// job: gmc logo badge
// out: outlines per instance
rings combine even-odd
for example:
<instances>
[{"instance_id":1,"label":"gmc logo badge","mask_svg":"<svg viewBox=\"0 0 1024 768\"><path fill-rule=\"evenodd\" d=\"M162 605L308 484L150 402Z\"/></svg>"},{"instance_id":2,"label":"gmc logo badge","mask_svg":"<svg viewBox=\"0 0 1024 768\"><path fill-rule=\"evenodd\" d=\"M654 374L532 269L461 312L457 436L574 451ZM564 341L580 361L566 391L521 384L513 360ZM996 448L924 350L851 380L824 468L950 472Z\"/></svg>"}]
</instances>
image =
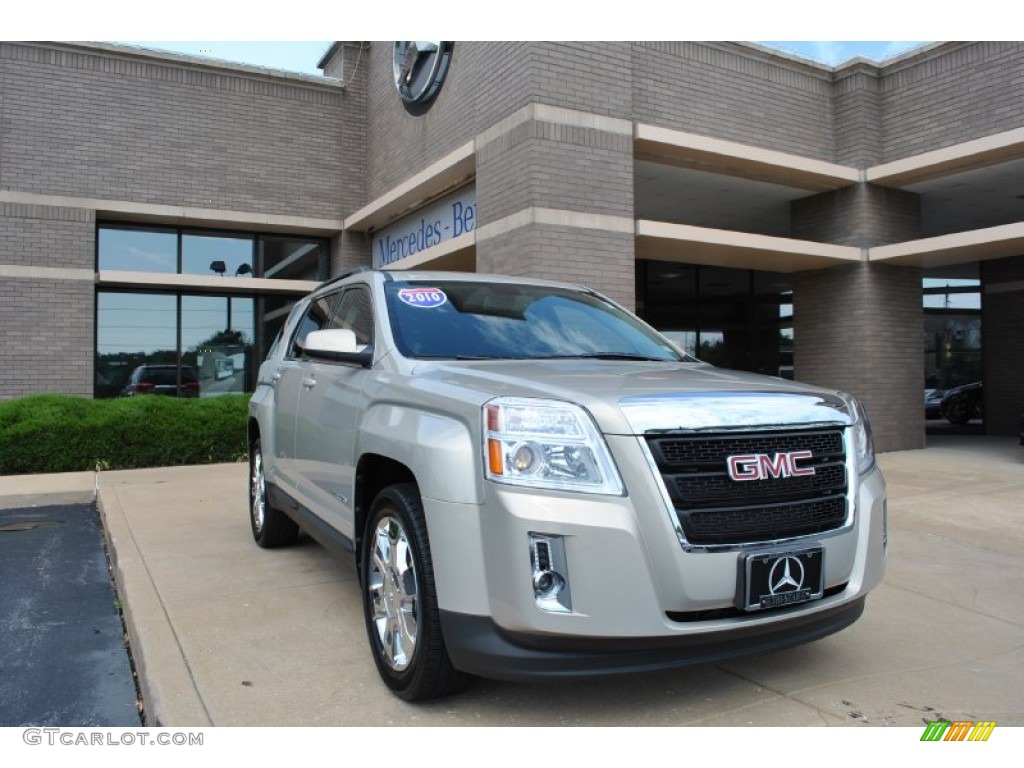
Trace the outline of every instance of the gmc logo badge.
<instances>
[{"instance_id":1,"label":"gmc logo badge","mask_svg":"<svg viewBox=\"0 0 1024 768\"><path fill-rule=\"evenodd\" d=\"M796 462L813 457L812 452L807 450L784 453L777 453L773 456L762 454L736 455L727 457L728 474L733 481L749 481L762 480L770 478L784 478L816 475L815 467L799 467Z\"/></svg>"}]
</instances>

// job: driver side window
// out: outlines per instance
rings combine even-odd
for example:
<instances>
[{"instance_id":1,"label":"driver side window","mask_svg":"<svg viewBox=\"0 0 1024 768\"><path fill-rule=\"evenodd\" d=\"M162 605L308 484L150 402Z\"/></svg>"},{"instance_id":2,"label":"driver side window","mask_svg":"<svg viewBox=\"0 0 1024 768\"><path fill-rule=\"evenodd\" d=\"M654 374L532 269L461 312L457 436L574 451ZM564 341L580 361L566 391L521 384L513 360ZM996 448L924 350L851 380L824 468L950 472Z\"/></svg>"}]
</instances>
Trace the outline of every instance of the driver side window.
<instances>
[{"instance_id":1,"label":"driver side window","mask_svg":"<svg viewBox=\"0 0 1024 768\"><path fill-rule=\"evenodd\" d=\"M339 297L339 293L332 293L314 300L307 309L297 327L288 350L287 358L302 358L305 339L310 332L327 328L333 313Z\"/></svg>"}]
</instances>

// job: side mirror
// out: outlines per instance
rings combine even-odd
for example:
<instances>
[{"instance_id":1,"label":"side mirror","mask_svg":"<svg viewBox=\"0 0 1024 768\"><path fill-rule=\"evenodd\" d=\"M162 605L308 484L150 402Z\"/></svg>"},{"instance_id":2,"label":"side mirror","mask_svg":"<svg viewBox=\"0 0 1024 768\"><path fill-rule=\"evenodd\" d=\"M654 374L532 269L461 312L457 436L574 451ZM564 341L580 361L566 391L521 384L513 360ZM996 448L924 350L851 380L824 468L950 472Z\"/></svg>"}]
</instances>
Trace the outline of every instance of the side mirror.
<instances>
[{"instance_id":1,"label":"side mirror","mask_svg":"<svg viewBox=\"0 0 1024 768\"><path fill-rule=\"evenodd\" d=\"M358 345L354 331L347 329L328 329L309 332L305 338L304 353L312 358L359 364L364 367L369 367L372 362L373 354L373 345Z\"/></svg>"}]
</instances>

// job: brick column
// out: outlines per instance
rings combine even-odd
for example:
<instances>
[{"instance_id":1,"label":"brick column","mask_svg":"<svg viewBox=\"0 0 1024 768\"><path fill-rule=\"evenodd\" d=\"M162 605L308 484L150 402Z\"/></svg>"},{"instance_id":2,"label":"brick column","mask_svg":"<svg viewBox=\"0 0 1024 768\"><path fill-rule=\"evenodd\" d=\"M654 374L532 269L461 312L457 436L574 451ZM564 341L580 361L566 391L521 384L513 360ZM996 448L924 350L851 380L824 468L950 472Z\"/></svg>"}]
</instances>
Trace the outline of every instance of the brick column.
<instances>
[{"instance_id":1,"label":"brick column","mask_svg":"<svg viewBox=\"0 0 1024 768\"><path fill-rule=\"evenodd\" d=\"M837 77L833 91L834 119L835 162L860 168L865 168L882 162L882 100L879 88L879 69L863 61L845 69Z\"/></svg>"},{"instance_id":2,"label":"brick column","mask_svg":"<svg viewBox=\"0 0 1024 768\"><path fill-rule=\"evenodd\" d=\"M921 270L864 262L857 264L799 273L794 276L794 373L796 379L849 392L864 401L871 419L878 451L924 448L923 381L923 320ZM914 239L920 236L920 211L918 195L868 184L861 184L795 201L791 210L794 237L866 248L885 243Z\"/></svg>"},{"instance_id":3,"label":"brick column","mask_svg":"<svg viewBox=\"0 0 1024 768\"><path fill-rule=\"evenodd\" d=\"M346 231L337 234L331 238L330 247L330 264L329 275L333 277L359 266L372 266L370 239L366 232Z\"/></svg>"},{"instance_id":4,"label":"brick column","mask_svg":"<svg viewBox=\"0 0 1024 768\"><path fill-rule=\"evenodd\" d=\"M339 205L339 216L348 216L367 202L367 122L370 43L358 41L338 41L330 51L323 68L325 77L334 78L346 84L342 94L338 129L340 136L339 144L345 167L353 173L345 185ZM371 265L369 240L363 232L340 232L330 239L330 276L336 276L355 267Z\"/></svg>"},{"instance_id":5,"label":"brick column","mask_svg":"<svg viewBox=\"0 0 1024 768\"><path fill-rule=\"evenodd\" d=\"M1024 412L1024 378L1021 361L1024 357L1024 256L981 262L982 285L983 289L982 306L983 371L985 420L988 435L1018 435L1020 415Z\"/></svg>"},{"instance_id":6,"label":"brick column","mask_svg":"<svg viewBox=\"0 0 1024 768\"><path fill-rule=\"evenodd\" d=\"M530 119L477 150L477 194L478 198L477 271L580 282L631 308L635 304L632 135L624 133L615 134L596 129L565 126Z\"/></svg>"},{"instance_id":7,"label":"brick column","mask_svg":"<svg viewBox=\"0 0 1024 768\"><path fill-rule=\"evenodd\" d=\"M477 137L477 271L581 282L631 308L635 305L631 46L620 43L584 43L568 45L532 43L523 66L528 67L536 99L485 130Z\"/></svg>"}]
</instances>

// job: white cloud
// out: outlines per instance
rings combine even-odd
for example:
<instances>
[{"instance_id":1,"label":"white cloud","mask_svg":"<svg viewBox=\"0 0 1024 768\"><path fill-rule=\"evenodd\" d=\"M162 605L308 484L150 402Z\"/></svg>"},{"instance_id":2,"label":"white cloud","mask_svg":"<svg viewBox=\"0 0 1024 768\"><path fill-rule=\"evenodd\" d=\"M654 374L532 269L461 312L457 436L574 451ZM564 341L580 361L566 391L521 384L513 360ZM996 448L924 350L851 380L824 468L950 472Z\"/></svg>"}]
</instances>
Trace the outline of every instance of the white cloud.
<instances>
[{"instance_id":1,"label":"white cloud","mask_svg":"<svg viewBox=\"0 0 1024 768\"><path fill-rule=\"evenodd\" d=\"M835 41L815 41L810 43L813 52L812 57L833 67L851 56L845 53L846 47L843 43Z\"/></svg>"}]
</instances>

